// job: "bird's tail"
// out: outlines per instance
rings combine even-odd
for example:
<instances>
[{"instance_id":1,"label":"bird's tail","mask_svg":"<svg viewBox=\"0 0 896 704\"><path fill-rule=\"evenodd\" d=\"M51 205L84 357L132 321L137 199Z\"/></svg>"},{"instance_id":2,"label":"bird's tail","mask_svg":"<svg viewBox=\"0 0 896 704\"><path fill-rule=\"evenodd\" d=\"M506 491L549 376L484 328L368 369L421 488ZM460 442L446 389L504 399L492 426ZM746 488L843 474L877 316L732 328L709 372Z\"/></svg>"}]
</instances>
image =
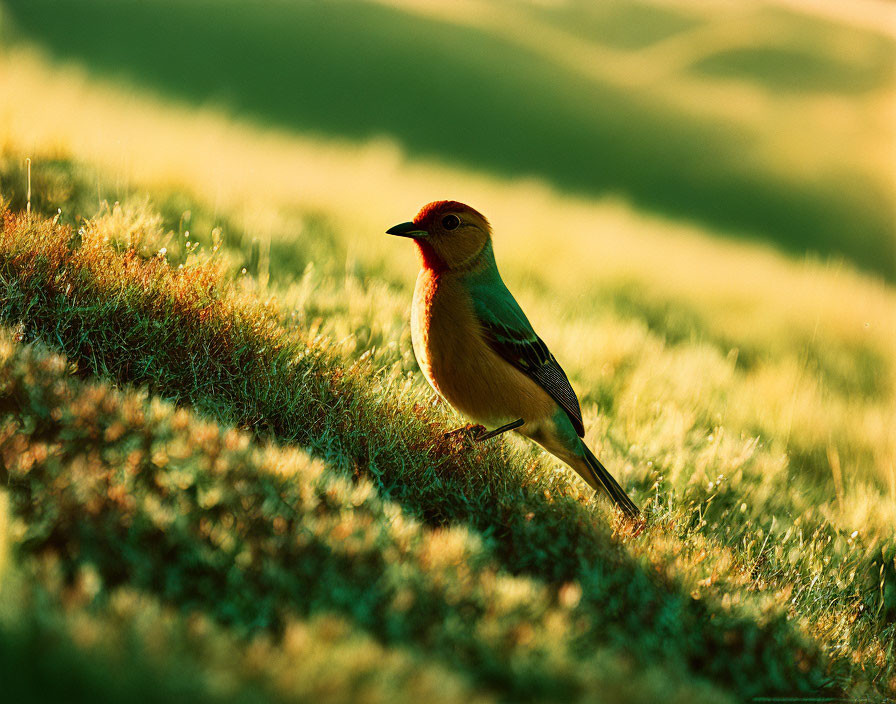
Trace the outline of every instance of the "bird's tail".
<instances>
[{"instance_id":1,"label":"bird's tail","mask_svg":"<svg viewBox=\"0 0 896 704\"><path fill-rule=\"evenodd\" d=\"M640 516L640 510L618 483L598 459L583 442L582 447L584 451L584 459L596 484L595 488L600 487L619 508L629 517L636 518Z\"/></svg>"}]
</instances>

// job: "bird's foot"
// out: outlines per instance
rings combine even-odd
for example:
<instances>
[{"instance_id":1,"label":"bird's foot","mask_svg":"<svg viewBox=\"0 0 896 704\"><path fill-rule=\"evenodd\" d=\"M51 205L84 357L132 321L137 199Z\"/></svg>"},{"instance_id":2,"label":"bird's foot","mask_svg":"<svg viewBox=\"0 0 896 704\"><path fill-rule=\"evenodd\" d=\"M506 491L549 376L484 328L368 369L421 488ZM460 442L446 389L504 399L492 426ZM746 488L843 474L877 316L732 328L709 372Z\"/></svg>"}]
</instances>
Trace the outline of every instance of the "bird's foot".
<instances>
[{"instance_id":1,"label":"bird's foot","mask_svg":"<svg viewBox=\"0 0 896 704\"><path fill-rule=\"evenodd\" d=\"M646 519L642 516L631 516L624 514L621 510L617 510L613 526L614 536L618 535L627 538L636 538L646 529Z\"/></svg>"}]
</instances>

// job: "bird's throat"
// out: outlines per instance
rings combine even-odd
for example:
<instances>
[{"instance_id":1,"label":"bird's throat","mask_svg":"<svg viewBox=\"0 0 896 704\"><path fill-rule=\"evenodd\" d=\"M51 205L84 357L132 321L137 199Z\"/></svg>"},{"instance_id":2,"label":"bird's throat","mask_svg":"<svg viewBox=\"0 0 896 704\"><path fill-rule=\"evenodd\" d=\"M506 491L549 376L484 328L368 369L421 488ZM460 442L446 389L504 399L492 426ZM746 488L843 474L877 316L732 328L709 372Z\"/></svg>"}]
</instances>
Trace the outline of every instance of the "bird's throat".
<instances>
[{"instance_id":1,"label":"bird's throat","mask_svg":"<svg viewBox=\"0 0 896 704\"><path fill-rule=\"evenodd\" d=\"M430 243L423 240L415 240L420 256L422 267L430 270L436 273L440 273L446 270L447 266L443 259L438 255Z\"/></svg>"}]
</instances>

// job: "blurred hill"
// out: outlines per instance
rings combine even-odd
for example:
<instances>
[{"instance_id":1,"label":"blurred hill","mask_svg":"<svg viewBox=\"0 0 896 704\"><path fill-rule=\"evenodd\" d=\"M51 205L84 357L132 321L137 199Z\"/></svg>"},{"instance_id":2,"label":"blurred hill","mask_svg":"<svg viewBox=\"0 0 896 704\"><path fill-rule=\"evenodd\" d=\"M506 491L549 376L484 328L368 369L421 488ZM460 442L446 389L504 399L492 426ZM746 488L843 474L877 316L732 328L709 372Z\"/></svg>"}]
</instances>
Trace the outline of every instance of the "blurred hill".
<instances>
[{"instance_id":1,"label":"blurred hill","mask_svg":"<svg viewBox=\"0 0 896 704\"><path fill-rule=\"evenodd\" d=\"M802 12L812 3L784 3L586 2L513 3L494 0L436 3L412 1L315 3L278 0L250 5L229 0L154 0L150 2L5 0L4 34L40 44L61 59L78 61L93 71L194 104L216 104L259 123L359 141L386 135L414 155L516 178L536 177L573 193L619 195L641 209L706 224L724 234L770 241L789 252L841 256L889 280L896 278L896 205L892 165L896 43L886 22L888 5L867 2L853 7L857 21L844 21L840 13Z\"/></svg>"}]
</instances>

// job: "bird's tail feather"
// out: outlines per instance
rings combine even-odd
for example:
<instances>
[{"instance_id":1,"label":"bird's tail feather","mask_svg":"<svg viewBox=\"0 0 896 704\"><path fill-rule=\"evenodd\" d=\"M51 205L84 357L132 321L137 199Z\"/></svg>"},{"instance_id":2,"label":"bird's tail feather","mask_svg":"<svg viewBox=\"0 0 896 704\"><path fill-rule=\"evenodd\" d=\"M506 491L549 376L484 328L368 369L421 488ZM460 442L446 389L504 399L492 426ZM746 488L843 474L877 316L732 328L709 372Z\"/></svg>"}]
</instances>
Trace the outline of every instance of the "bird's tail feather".
<instances>
[{"instance_id":1,"label":"bird's tail feather","mask_svg":"<svg viewBox=\"0 0 896 704\"><path fill-rule=\"evenodd\" d=\"M635 518L640 516L640 510L618 483L592 452L582 443L584 450L584 458L596 482L616 505L629 517Z\"/></svg>"}]
</instances>

